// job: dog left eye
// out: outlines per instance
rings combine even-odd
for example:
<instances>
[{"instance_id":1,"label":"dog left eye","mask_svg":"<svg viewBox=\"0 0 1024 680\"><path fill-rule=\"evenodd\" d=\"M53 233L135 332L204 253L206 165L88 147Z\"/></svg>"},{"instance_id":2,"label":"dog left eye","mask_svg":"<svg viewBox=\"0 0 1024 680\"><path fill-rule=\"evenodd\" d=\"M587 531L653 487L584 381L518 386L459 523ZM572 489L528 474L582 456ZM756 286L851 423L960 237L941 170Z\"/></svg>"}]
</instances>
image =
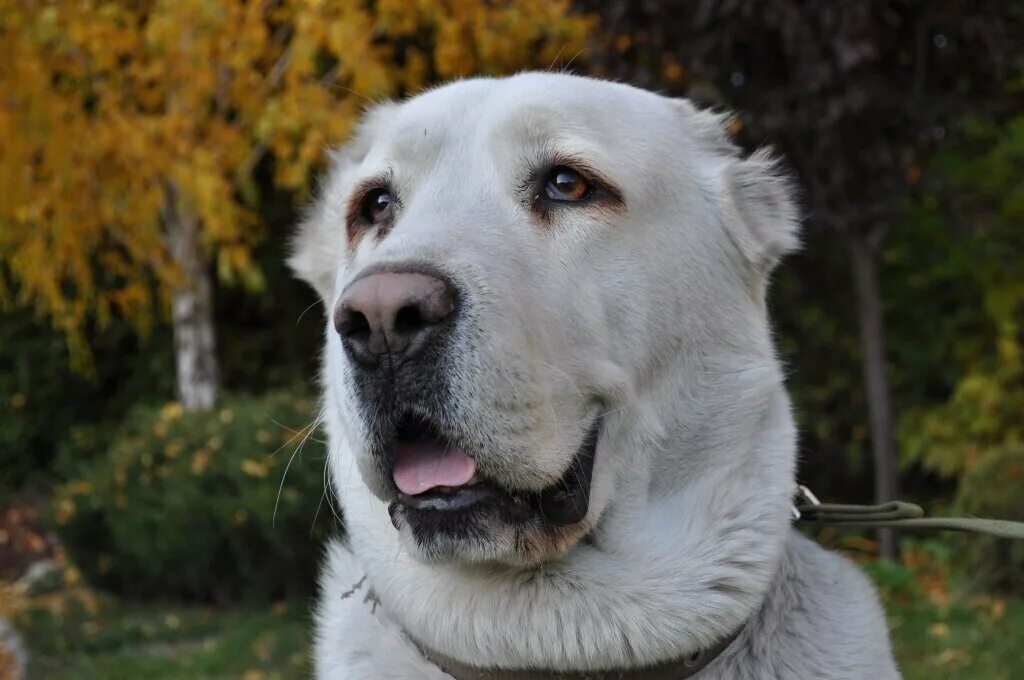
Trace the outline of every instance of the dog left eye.
<instances>
[{"instance_id":1,"label":"dog left eye","mask_svg":"<svg viewBox=\"0 0 1024 680\"><path fill-rule=\"evenodd\" d=\"M548 173L545 186L545 194L550 200L562 202L577 202L586 198L591 191L591 186L581 174L571 168L563 166L557 166Z\"/></svg>"},{"instance_id":2,"label":"dog left eye","mask_svg":"<svg viewBox=\"0 0 1024 680\"><path fill-rule=\"evenodd\" d=\"M361 217L371 224L378 224L384 222L390 217L394 200L389 190L385 188L379 188L371 191L363 197L360 208L360 213Z\"/></svg>"}]
</instances>

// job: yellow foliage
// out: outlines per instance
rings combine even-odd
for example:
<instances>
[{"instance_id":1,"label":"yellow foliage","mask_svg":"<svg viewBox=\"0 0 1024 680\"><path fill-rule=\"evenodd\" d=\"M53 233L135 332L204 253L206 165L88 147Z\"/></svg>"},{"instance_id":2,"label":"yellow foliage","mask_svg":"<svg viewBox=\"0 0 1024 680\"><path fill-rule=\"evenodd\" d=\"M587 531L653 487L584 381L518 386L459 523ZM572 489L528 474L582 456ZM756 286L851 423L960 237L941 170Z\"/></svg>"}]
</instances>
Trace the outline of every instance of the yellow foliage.
<instances>
[{"instance_id":1,"label":"yellow foliage","mask_svg":"<svg viewBox=\"0 0 1024 680\"><path fill-rule=\"evenodd\" d=\"M190 465L190 472L196 476L202 475L208 467L212 457L212 453L208 448L203 448L196 451L193 455Z\"/></svg>"},{"instance_id":2,"label":"yellow foliage","mask_svg":"<svg viewBox=\"0 0 1024 680\"><path fill-rule=\"evenodd\" d=\"M326 145L342 141L366 102L415 92L432 79L550 67L581 52L594 21L569 12L569 0L513 0L496 4L465 0L379 0L374 3L316 0L183 0L139 3L0 0L0 175L0 262L15 284L7 287L0 276L0 304L30 304L67 335L73 358L84 366L89 357L85 328L91 319L101 326L115 316L126 319L144 336L181 281L165 244L161 212L170 185L201 224L200 240L224 281L258 290L264 281L250 253L261 236L252 171L263 155L272 156L279 185L303 190Z\"/></svg>"},{"instance_id":3,"label":"yellow foliage","mask_svg":"<svg viewBox=\"0 0 1024 680\"><path fill-rule=\"evenodd\" d=\"M250 476L261 478L266 477L269 472L267 462L263 462L253 459L246 459L241 462L241 467L244 473Z\"/></svg>"},{"instance_id":4,"label":"yellow foliage","mask_svg":"<svg viewBox=\"0 0 1024 680\"><path fill-rule=\"evenodd\" d=\"M172 422L179 419L182 415L184 411L182 405L178 402L170 402L161 408L160 415L161 420L167 422Z\"/></svg>"},{"instance_id":5,"label":"yellow foliage","mask_svg":"<svg viewBox=\"0 0 1024 680\"><path fill-rule=\"evenodd\" d=\"M1000 334L996 341L997 362L972 367L958 383L948 402L928 411L908 413L901 425L901 439L904 444L904 463L919 462L927 469L947 477L954 477L973 467L987 452L1008 446L1020 446L1024 441L1024 362L1015 329Z\"/></svg>"},{"instance_id":6,"label":"yellow foliage","mask_svg":"<svg viewBox=\"0 0 1024 680\"><path fill-rule=\"evenodd\" d=\"M77 509L75 503L69 499L61 499L57 504L55 516L57 524L63 526L75 515Z\"/></svg>"},{"instance_id":7,"label":"yellow foliage","mask_svg":"<svg viewBox=\"0 0 1024 680\"><path fill-rule=\"evenodd\" d=\"M94 492L94 487L90 482L83 480L76 480L68 483L67 488L69 494L86 496Z\"/></svg>"},{"instance_id":8,"label":"yellow foliage","mask_svg":"<svg viewBox=\"0 0 1024 680\"><path fill-rule=\"evenodd\" d=\"M165 456L169 459L173 460L184 451L184 444L180 441L176 440L166 444L163 451Z\"/></svg>"}]
</instances>

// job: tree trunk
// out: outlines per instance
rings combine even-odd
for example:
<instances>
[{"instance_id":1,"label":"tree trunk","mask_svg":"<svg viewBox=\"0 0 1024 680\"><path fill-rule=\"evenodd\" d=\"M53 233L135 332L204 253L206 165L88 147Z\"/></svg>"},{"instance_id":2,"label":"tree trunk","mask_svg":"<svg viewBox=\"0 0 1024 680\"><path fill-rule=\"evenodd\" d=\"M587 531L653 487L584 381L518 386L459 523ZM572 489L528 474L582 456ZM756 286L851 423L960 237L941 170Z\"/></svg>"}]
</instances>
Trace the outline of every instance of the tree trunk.
<instances>
[{"instance_id":1,"label":"tree trunk","mask_svg":"<svg viewBox=\"0 0 1024 680\"><path fill-rule=\"evenodd\" d=\"M877 237L855 233L850 239L849 245L855 288L862 353L862 364L870 425L873 459L875 501L881 503L896 499L898 495L898 478L891 398L886 366L886 350L882 300L879 285ZM878 530L880 556L898 560L898 544L893 530Z\"/></svg>"},{"instance_id":2,"label":"tree trunk","mask_svg":"<svg viewBox=\"0 0 1024 680\"><path fill-rule=\"evenodd\" d=\"M187 411L209 410L215 407L218 396L218 366L215 348L215 333L212 304L212 283L207 260L199 245L199 221L181 200L178 190L173 184L168 184L162 213L169 252L177 265L182 279L172 298L172 317L178 398Z\"/></svg>"}]
</instances>

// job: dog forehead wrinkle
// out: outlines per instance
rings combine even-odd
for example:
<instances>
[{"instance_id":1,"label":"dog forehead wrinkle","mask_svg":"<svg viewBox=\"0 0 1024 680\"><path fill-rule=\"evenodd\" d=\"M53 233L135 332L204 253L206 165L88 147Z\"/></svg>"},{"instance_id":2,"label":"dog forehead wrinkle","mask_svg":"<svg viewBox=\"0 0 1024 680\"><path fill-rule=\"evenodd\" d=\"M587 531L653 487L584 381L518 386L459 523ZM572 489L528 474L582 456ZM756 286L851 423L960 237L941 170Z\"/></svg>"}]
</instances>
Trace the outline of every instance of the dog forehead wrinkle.
<instances>
[{"instance_id":1,"label":"dog forehead wrinkle","mask_svg":"<svg viewBox=\"0 0 1024 680\"><path fill-rule=\"evenodd\" d=\"M399 127L394 137L387 146L387 154L406 182L437 163L442 150L457 140L457 133L452 128L459 124L444 120L410 120Z\"/></svg>"},{"instance_id":2,"label":"dog forehead wrinkle","mask_svg":"<svg viewBox=\"0 0 1024 680\"><path fill-rule=\"evenodd\" d=\"M574 118L574 112L559 111L546 105L512 104L501 119L485 130L485 138L480 141L492 150L491 156L498 162L507 162L506 158L523 158L528 163L559 161L570 162L575 161L605 175L614 175L616 171L632 173L641 176L651 173L649 162L651 158L642 159L636 155L637 145L650 148L649 138L608 128L604 123L604 116L594 116L591 110L581 110Z\"/></svg>"},{"instance_id":3,"label":"dog forehead wrinkle","mask_svg":"<svg viewBox=\"0 0 1024 680\"><path fill-rule=\"evenodd\" d=\"M507 110L502 112L502 117L486 126L485 133L488 138L505 144L547 151L561 140L565 142L564 146L571 146L571 140L577 140L581 144L584 140L606 137L600 129L590 125L584 119L575 119L570 112L556 110L544 105L536 105L517 103L510 103Z\"/></svg>"},{"instance_id":4,"label":"dog forehead wrinkle","mask_svg":"<svg viewBox=\"0 0 1024 680\"><path fill-rule=\"evenodd\" d=\"M389 133L390 149L417 152L465 140L461 132L474 128L484 116L483 111L487 110L494 91L494 81L485 77L461 81L442 88L432 89L408 99L397 107Z\"/></svg>"}]
</instances>

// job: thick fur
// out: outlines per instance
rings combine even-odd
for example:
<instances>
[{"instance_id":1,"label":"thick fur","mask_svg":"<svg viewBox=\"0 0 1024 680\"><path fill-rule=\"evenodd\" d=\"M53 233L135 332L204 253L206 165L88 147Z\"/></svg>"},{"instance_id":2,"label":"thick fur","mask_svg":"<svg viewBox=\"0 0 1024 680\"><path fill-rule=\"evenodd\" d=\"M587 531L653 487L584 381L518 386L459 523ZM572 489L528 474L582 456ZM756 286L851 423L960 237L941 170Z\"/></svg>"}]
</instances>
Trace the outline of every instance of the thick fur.
<instances>
[{"instance_id":1,"label":"thick fur","mask_svg":"<svg viewBox=\"0 0 1024 680\"><path fill-rule=\"evenodd\" d=\"M722 116L625 85L556 74L524 74L510 78L465 80L370 112L351 143L336 155L320 196L299 231L290 264L325 300L324 406L329 440L331 481L343 505L349 538L330 547L322 582L314 665L321 680L448 677L421 656L409 636L451 657L486 666L583 670L644 665L692 653L744 627L739 639L699 678L897 678L882 614L870 585L852 565L792 532L789 517L795 465L795 430L767 319L763 294L771 269L797 242L797 217L788 183L764 152L743 158L727 138ZM594 417L602 421L587 519L562 532L493 526L472 540L432 542L389 520L387 486L371 453L379 414L360 401L359 382L329 319L344 286L367 267L418 262L447 273L460 289L464 310L435 372L443 388L416 403L458 429L484 475L507 487L539 491L563 475ZM534 202L538 172L554 164L582 165L612 186L612 200L537 213ZM396 216L387 229L345 229L353 188L372 176L386 177L397 198Z\"/></svg>"}]
</instances>

